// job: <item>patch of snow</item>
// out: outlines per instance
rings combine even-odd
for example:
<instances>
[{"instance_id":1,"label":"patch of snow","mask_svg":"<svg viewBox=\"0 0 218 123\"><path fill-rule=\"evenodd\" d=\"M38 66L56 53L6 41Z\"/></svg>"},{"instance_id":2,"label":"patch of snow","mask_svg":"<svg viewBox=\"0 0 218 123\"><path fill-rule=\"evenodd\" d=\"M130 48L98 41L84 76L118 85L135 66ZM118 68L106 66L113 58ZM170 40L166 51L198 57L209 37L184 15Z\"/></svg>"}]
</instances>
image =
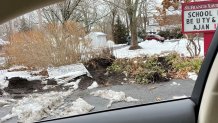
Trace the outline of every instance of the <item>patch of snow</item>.
<instances>
[{"instance_id":1,"label":"patch of snow","mask_svg":"<svg viewBox=\"0 0 218 123\"><path fill-rule=\"evenodd\" d=\"M3 105L8 105L10 102L0 99L0 107L5 106Z\"/></svg>"},{"instance_id":2,"label":"patch of snow","mask_svg":"<svg viewBox=\"0 0 218 123\"><path fill-rule=\"evenodd\" d=\"M89 89L93 89L98 87L99 86L97 82L95 81L92 83L93 84L86 88Z\"/></svg>"},{"instance_id":3,"label":"patch of snow","mask_svg":"<svg viewBox=\"0 0 218 123\"><path fill-rule=\"evenodd\" d=\"M188 72L188 78L189 78L195 81L197 80L198 76L195 72Z\"/></svg>"},{"instance_id":4,"label":"patch of snow","mask_svg":"<svg viewBox=\"0 0 218 123\"><path fill-rule=\"evenodd\" d=\"M173 86L180 86L181 84L180 83L172 82L173 83L169 85Z\"/></svg>"},{"instance_id":5,"label":"patch of snow","mask_svg":"<svg viewBox=\"0 0 218 123\"><path fill-rule=\"evenodd\" d=\"M15 71L23 69L29 69L25 66L12 66L12 67L7 70L10 71Z\"/></svg>"},{"instance_id":6,"label":"patch of snow","mask_svg":"<svg viewBox=\"0 0 218 123\"><path fill-rule=\"evenodd\" d=\"M176 99L187 98L187 96L185 95L181 96L174 96L171 98Z\"/></svg>"},{"instance_id":7,"label":"patch of snow","mask_svg":"<svg viewBox=\"0 0 218 123\"><path fill-rule=\"evenodd\" d=\"M73 86L69 88L73 88L74 90L78 89L80 81L81 81L81 79L77 79L79 80L76 80L76 82L72 82L64 84L64 86Z\"/></svg>"},{"instance_id":8,"label":"patch of snow","mask_svg":"<svg viewBox=\"0 0 218 123\"><path fill-rule=\"evenodd\" d=\"M75 78L79 76L87 74L86 75L90 77L92 76L90 74L84 65L80 63L81 64L75 64L69 65L58 67L52 68L48 68L48 70L49 78L53 78L58 79L68 77Z\"/></svg>"},{"instance_id":9,"label":"patch of snow","mask_svg":"<svg viewBox=\"0 0 218 123\"><path fill-rule=\"evenodd\" d=\"M43 76L33 76L32 77L31 72L25 71L18 71L8 72L8 70L0 70L0 88L2 89L8 86L8 79L14 78L17 77L21 78L26 79L29 81L38 80L42 80Z\"/></svg>"},{"instance_id":10,"label":"patch of snow","mask_svg":"<svg viewBox=\"0 0 218 123\"><path fill-rule=\"evenodd\" d=\"M51 89L57 87L54 85L46 85L41 89L46 90Z\"/></svg>"},{"instance_id":11,"label":"patch of snow","mask_svg":"<svg viewBox=\"0 0 218 123\"><path fill-rule=\"evenodd\" d=\"M146 55L149 55L160 54L164 52L173 52L175 51L179 53L179 54L183 54L185 56L190 56L189 53L186 48L186 43L187 45L188 40L184 39L179 40L181 41L167 42L162 43L154 40L148 41L147 40L141 43L138 45L142 47L142 49L134 50L129 50L129 46L122 48L114 50L113 53L117 58L131 58L138 57ZM201 49L203 49L204 45L203 40L200 40ZM204 56L204 51L202 50L200 54L200 56Z\"/></svg>"},{"instance_id":12,"label":"patch of snow","mask_svg":"<svg viewBox=\"0 0 218 123\"><path fill-rule=\"evenodd\" d=\"M111 48L115 45L114 41L108 40L107 43L108 47Z\"/></svg>"},{"instance_id":13,"label":"patch of snow","mask_svg":"<svg viewBox=\"0 0 218 123\"><path fill-rule=\"evenodd\" d=\"M72 95L72 91L68 91L66 92L52 92L44 94L33 94L28 97L24 97L23 99L18 101L18 102L12 109L11 114L7 115L1 119L1 121L5 119L12 118L10 117L18 116L18 121L21 122L28 123L41 120L43 118L48 116L52 110L56 109L58 107L64 103L64 99L70 95L71 93Z\"/></svg>"},{"instance_id":14,"label":"patch of snow","mask_svg":"<svg viewBox=\"0 0 218 123\"><path fill-rule=\"evenodd\" d=\"M16 117L16 115L14 114L7 114L7 115L0 119L0 123L4 122L14 117Z\"/></svg>"},{"instance_id":15,"label":"patch of snow","mask_svg":"<svg viewBox=\"0 0 218 123\"><path fill-rule=\"evenodd\" d=\"M0 78L4 77L2 78L6 79L10 79L16 77L17 77L29 80L30 81L36 80L40 80L43 78L40 76L32 76L30 72L26 71L16 71L12 72L6 72L1 75L0 74Z\"/></svg>"},{"instance_id":16,"label":"patch of snow","mask_svg":"<svg viewBox=\"0 0 218 123\"><path fill-rule=\"evenodd\" d=\"M56 118L63 117L71 116L80 114L84 114L89 112L95 108L95 107L89 104L84 100L82 98L78 98L77 100L72 102L72 103L61 106L62 107L64 108L60 108L54 111L51 115L55 116Z\"/></svg>"},{"instance_id":17,"label":"patch of snow","mask_svg":"<svg viewBox=\"0 0 218 123\"><path fill-rule=\"evenodd\" d=\"M112 90L99 90L95 92L91 92L90 94L94 96L97 96L102 98L107 99L110 101L108 105L107 104L107 108L110 108L112 105L112 103L120 102L124 101L129 102L136 101L140 101L131 97L126 97L125 93L121 91L120 92L116 92Z\"/></svg>"},{"instance_id":18,"label":"patch of snow","mask_svg":"<svg viewBox=\"0 0 218 123\"><path fill-rule=\"evenodd\" d=\"M136 102L140 100L133 98L129 96L130 97L128 97L124 100L127 102Z\"/></svg>"},{"instance_id":19,"label":"patch of snow","mask_svg":"<svg viewBox=\"0 0 218 123\"><path fill-rule=\"evenodd\" d=\"M0 39L0 45L6 45L10 43L7 41L3 41L5 40Z\"/></svg>"}]
</instances>

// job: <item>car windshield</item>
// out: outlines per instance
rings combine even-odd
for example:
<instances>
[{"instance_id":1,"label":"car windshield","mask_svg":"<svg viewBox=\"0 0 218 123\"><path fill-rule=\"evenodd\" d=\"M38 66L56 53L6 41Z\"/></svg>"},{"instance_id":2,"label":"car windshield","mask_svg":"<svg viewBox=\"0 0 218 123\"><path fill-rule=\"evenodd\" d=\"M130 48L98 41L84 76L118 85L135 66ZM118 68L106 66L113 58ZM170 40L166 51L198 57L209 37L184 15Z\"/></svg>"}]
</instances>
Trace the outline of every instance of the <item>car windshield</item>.
<instances>
[{"instance_id":1,"label":"car windshield","mask_svg":"<svg viewBox=\"0 0 218 123\"><path fill-rule=\"evenodd\" d=\"M193 34L183 35L181 32L181 2L177 3L178 7L172 6L164 9L163 1L153 0L66 0L66 1L35 10L24 15L20 16L0 25L0 122L22 122L27 123L64 117L136 105L152 103L181 98L189 97L195 84L201 64L204 58L204 46L203 39L201 34ZM162 37L167 40L157 39L147 39L147 37L154 37L153 33L157 37ZM137 6L136 11L132 11L132 3Z\"/></svg>"}]
</instances>

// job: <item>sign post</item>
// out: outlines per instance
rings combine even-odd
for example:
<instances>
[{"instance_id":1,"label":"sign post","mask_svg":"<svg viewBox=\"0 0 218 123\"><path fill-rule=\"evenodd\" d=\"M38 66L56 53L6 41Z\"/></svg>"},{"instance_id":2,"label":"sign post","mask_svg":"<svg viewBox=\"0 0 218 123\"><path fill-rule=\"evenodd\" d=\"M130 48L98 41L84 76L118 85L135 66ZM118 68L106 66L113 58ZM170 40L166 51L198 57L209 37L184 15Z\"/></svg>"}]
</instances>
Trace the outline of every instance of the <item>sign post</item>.
<instances>
[{"instance_id":1,"label":"sign post","mask_svg":"<svg viewBox=\"0 0 218 123\"><path fill-rule=\"evenodd\" d=\"M208 49L214 34L216 29L218 25L218 1L205 1L201 2L197 2L183 3L182 6L182 32L185 33L204 33L204 54L206 55Z\"/></svg>"}]
</instances>

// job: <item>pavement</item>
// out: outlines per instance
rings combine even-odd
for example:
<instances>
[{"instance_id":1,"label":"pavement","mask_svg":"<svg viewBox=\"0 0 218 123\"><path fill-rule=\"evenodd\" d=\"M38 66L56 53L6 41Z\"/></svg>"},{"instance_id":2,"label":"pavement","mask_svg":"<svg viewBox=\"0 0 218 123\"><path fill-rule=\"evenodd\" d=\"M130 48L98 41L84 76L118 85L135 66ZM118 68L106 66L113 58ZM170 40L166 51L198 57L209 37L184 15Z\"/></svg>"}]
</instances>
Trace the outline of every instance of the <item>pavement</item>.
<instances>
[{"instance_id":1,"label":"pavement","mask_svg":"<svg viewBox=\"0 0 218 123\"><path fill-rule=\"evenodd\" d=\"M174 95L175 96L190 96L192 92L195 82L195 81L189 79L187 80L172 80L168 82L163 82L161 83L144 85L132 84L117 85L106 87L97 88L90 90L78 90L76 91L70 96L66 99L66 103L74 101L78 98L82 98L90 104L96 107L91 111L93 112L107 110L107 105L110 101L99 97L97 97L91 96L90 93L94 91L101 90L109 89L115 91L121 91L125 92L126 96L130 96L136 99L137 99L141 100L137 102L123 102L113 103L111 109L130 106L135 105L150 103L167 100L172 100ZM10 106L8 107L0 108L0 118L4 116L9 113L12 107ZM17 118L13 118L9 120L4 123L12 123L16 122ZM43 119L45 120L52 119L52 117L47 117L49 118Z\"/></svg>"}]
</instances>

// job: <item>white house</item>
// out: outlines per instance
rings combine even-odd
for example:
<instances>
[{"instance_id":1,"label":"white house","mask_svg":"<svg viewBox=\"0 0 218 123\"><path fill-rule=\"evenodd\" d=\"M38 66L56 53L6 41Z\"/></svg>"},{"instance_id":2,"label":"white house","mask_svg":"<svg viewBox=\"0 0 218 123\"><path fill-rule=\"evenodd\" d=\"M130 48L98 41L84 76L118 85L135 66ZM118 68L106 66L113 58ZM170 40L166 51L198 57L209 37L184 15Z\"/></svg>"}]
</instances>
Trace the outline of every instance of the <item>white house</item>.
<instances>
[{"instance_id":1,"label":"white house","mask_svg":"<svg viewBox=\"0 0 218 123\"><path fill-rule=\"evenodd\" d=\"M91 40L91 44L93 47L94 48L101 48L109 46L107 44L106 34L102 32L92 32L90 33L86 36L84 37L87 39Z\"/></svg>"}]
</instances>

